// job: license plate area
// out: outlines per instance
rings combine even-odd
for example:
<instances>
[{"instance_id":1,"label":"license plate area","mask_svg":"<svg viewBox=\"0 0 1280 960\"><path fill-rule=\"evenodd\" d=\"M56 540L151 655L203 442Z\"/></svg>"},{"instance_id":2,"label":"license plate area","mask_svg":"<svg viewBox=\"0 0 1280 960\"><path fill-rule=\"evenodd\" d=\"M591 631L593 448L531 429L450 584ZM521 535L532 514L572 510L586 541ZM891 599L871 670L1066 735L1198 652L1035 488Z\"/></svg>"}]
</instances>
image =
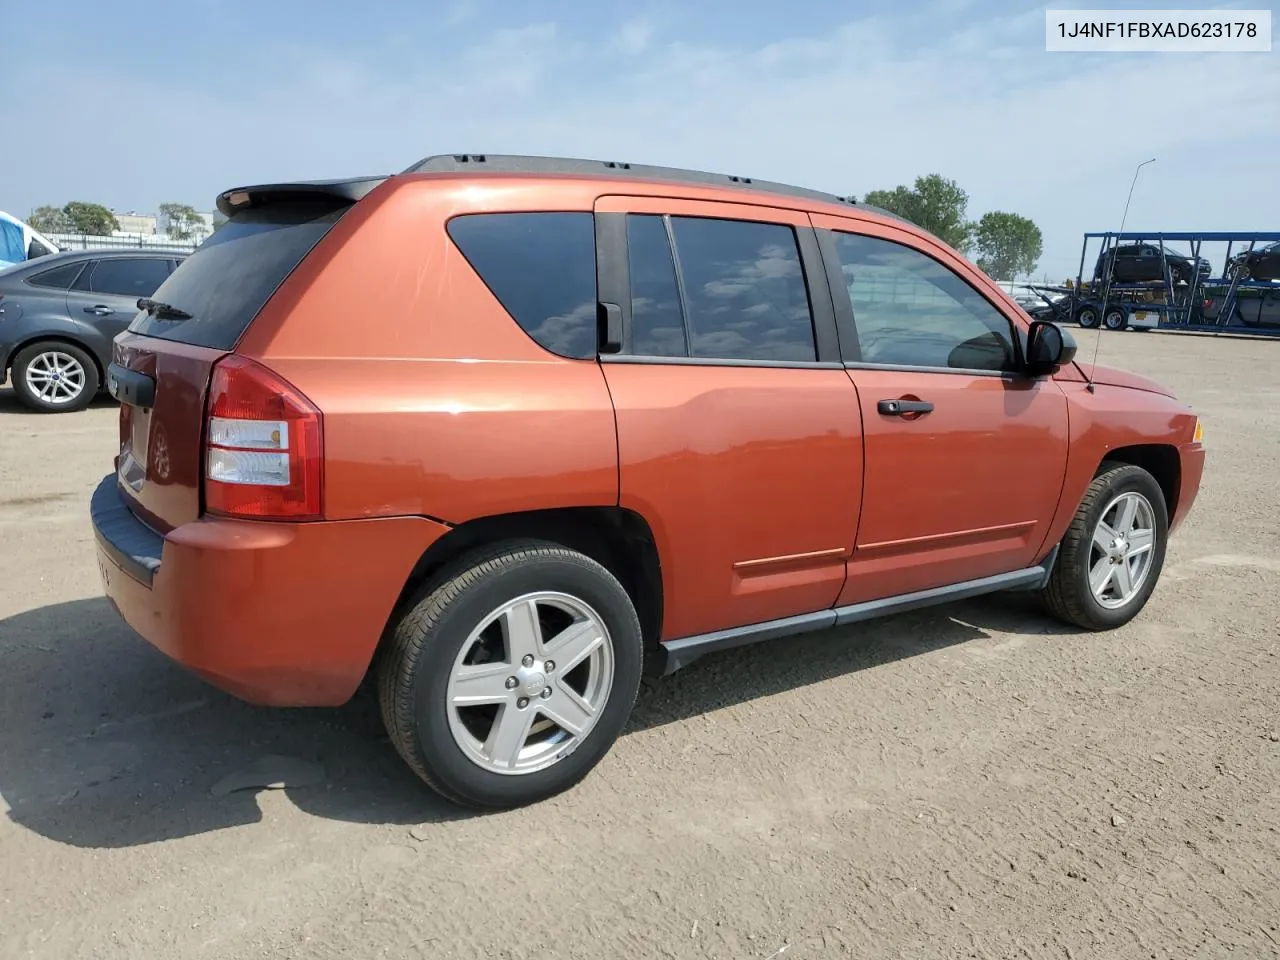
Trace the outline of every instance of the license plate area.
<instances>
[{"instance_id":1,"label":"license plate area","mask_svg":"<svg viewBox=\"0 0 1280 960\"><path fill-rule=\"evenodd\" d=\"M121 482L136 494L140 492L146 479L150 425L150 410L144 409L125 404L121 408L121 415L125 422L124 441L121 448L118 474Z\"/></svg>"}]
</instances>

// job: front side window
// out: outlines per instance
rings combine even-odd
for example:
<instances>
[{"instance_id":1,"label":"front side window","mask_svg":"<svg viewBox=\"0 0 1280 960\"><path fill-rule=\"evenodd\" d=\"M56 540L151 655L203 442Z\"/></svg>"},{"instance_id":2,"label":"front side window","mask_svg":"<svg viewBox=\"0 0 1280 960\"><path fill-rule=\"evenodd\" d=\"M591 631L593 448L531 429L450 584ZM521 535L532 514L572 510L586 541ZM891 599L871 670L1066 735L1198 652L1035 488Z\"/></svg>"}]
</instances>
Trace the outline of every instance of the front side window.
<instances>
[{"instance_id":1,"label":"front side window","mask_svg":"<svg viewBox=\"0 0 1280 960\"><path fill-rule=\"evenodd\" d=\"M568 358L595 358L597 351L597 307L594 216L585 212L540 212L528 213L465 214L449 220L448 235L493 294L526 333L547 350Z\"/></svg>"},{"instance_id":2,"label":"front side window","mask_svg":"<svg viewBox=\"0 0 1280 960\"><path fill-rule=\"evenodd\" d=\"M11 264L22 262L25 258L25 249L23 241L23 233L21 227L7 220L0 219L0 264Z\"/></svg>"},{"instance_id":3,"label":"front side window","mask_svg":"<svg viewBox=\"0 0 1280 960\"><path fill-rule=\"evenodd\" d=\"M1010 321L959 275L932 258L908 246L879 238L840 232L833 234L843 277L850 296L861 355L864 363L920 367L1001 371L1014 370L1015 356Z\"/></svg>"},{"instance_id":4,"label":"front side window","mask_svg":"<svg viewBox=\"0 0 1280 960\"><path fill-rule=\"evenodd\" d=\"M92 269L89 279L89 287L92 292L132 297L150 297L169 275L169 264L167 260L151 258L117 258L98 261Z\"/></svg>"}]
</instances>

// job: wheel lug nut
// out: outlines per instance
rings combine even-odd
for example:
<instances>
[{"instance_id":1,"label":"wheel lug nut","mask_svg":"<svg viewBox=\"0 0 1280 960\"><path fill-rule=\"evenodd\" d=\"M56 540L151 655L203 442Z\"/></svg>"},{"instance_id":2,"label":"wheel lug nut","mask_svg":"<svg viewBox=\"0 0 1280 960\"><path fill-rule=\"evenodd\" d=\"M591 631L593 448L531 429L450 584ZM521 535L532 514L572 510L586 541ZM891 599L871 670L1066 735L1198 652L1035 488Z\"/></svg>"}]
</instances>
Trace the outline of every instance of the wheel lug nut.
<instances>
[{"instance_id":1,"label":"wheel lug nut","mask_svg":"<svg viewBox=\"0 0 1280 960\"><path fill-rule=\"evenodd\" d=\"M513 689L518 685L518 680L514 677L508 677L505 683L507 689Z\"/></svg>"},{"instance_id":2,"label":"wheel lug nut","mask_svg":"<svg viewBox=\"0 0 1280 960\"><path fill-rule=\"evenodd\" d=\"M550 697L552 692L551 687L547 687L542 690L540 695L542 699L546 699Z\"/></svg>"},{"instance_id":3,"label":"wheel lug nut","mask_svg":"<svg viewBox=\"0 0 1280 960\"><path fill-rule=\"evenodd\" d=\"M555 669L555 664L552 660L547 660L544 665L544 671L549 673Z\"/></svg>"},{"instance_id":4,"label":"wheel lug nut","mask_svg":"<svg viewBox=\"0 0 1280 960\"><path fill-rule=\"evenodd\" d=\"M520 709L525 709L529 703L529 699L526 697L520 697L517 701L517 707Z\"/></svg>"},{"instance_id":5,"label":"wheel lug nut","mask_svg":"<svg viewBox=\"0 0 1280 960\"><path fill-rule=\"evenodd\" d=\"M534 656L526 654L522 659L522 665L527 667L532 665L534 661Z\"/></svg>"}]
</instances>

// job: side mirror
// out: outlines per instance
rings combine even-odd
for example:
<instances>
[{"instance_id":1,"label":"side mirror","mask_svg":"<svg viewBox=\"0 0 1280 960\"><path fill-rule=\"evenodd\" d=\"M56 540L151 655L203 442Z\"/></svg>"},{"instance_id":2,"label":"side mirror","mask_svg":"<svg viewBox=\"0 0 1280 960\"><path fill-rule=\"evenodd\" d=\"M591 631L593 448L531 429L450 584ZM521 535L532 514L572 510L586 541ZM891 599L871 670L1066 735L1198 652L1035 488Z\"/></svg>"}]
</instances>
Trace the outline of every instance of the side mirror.
<instances>
[{"instance_id":1,"label":"side mirror","mask_svg":"<svg viewBox=\"0 0 1280 960\"><path fill-rule=\"evenodd\" d=\"M1035 320L1030 326L1027 339L1026 360L1027 372L1033 376L1053 373L1060 367L1072 361L1076 355L1077 345L1071 334L1055 322L1044 320Z\"/></svg>"}]
</instances>

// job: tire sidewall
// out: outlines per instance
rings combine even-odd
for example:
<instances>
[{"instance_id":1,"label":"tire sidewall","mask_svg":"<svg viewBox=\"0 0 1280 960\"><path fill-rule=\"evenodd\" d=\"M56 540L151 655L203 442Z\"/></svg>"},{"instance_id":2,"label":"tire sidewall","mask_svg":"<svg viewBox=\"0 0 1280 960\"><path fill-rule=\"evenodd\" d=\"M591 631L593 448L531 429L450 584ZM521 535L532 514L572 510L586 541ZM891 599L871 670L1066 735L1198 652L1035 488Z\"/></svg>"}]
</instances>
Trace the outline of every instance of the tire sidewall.
<instances>
[{"instance_id":1,"label":"tire sidewall","mask_svg":"<svg viewBox=\"0 0 1280 960\"><path fill-rule=\"evenodd\" d=\"M1095 329L1099 327L1101 323L1101 316L1097 309L1091 306L1087 306L1080 309L1077 313L1077 322L1080 327L1087 329ZM1091 322L1085 322L1085 317L1091 317Z\"/></svg>"},{"instance_id":2,"label":"tire sidewall","mask_svg":"<svg viewBox=\"0 0 1280 960\"><path fill-rule=\"evenodd\" d=\"M416 746L427 769L450 792L482 806L512 806L545 799L576 784L602 759L625 727L639 688L643 655L639 621L626 591L603 567L563 557L541 556L523 560L467 586L449 604L424 642L413 680L413 717ZM447 692L450 673L463 643L481 620L517 596L540 591L561 591L587 603L603 619L613 646L614 674L608 699L599 720L579 746L550 767L527 774L507 775L488 772L468 758L450 731Z\"/></svg>"},{"instance_id":3,"label":"tire sidewall","mask_svg":"<svg viewBox=\"0 0 1280 960\"><path fill-rule=\"evenodd\" d=\"M1139 468L1131 467L1115 472L1102 489L1102 494L1086 513L1084 518L1087 537L1081 545L1076 570L1072 572L1084 601L1090 607L1090 615L1107 628L1116 627L1129 621L1142 610L1157 584L1163 568L1168 538L1168 517L1163 492L1150 474ZM1094 595L1089 582L1091 548L1093 532L1107 507L1119 496L1128 492L1139 492L1150 504L1155 520L1156 534L1153 546L1152 566L1142 587L1127 604L1118 608L1108 608L1099 603Z\"/></svg>"},{"instance_id":4,"label":"tire sidewall","mask_svg":"<svg viewBox=\"0 0 1280 960\"><path fill-rule=\"evenodd\" d=\"M22 402L31 409L43 413L57 413L78 411L88 406L97 394L100 384L96 364L86 351L77 345L63 342L45 341L23 348L14 358L11 369L12 387ZM73 357L80 363L85 372L85 381L81 393L72 401L62 404L51 404L32 393L26 377L28 365L38 356L49 352L61 352Z\"/></svg>"},{"instance_id":5,"label":"tire sidewall","mask_svg":"<svg viewBox=\"0 0 1280 960\"><path fill-rule=\"evenodd\" d=\"M1109 309L1104 313L1102 322L1106 329L1114 331L1123 330L1127 323L1127 316L1124 312L1113 309ZM1113 324L1108 321L1110 317L1117 315L1117 312L1120 318L1119 324Z\"/></svg>"}]
</instances>

